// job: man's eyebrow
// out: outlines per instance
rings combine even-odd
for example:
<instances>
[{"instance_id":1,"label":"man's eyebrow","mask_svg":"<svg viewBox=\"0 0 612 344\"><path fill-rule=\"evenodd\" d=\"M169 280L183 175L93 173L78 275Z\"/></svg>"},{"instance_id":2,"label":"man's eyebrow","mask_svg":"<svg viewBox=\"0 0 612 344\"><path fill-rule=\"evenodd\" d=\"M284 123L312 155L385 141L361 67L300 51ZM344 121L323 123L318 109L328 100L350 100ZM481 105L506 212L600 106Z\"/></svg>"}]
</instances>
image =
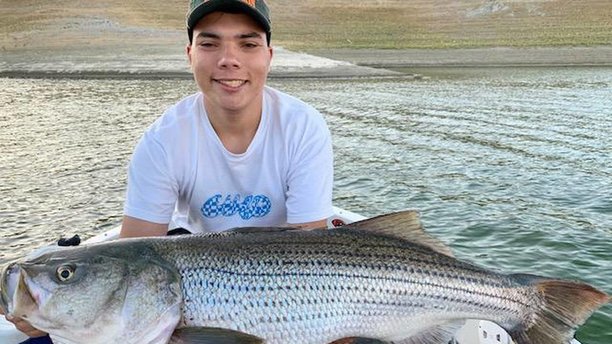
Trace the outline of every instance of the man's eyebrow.
<instances>
[{"instance_id":1,"label":"man's eyebrow","mask_svg":"<svg viewBox=\"0 0 612 344\"><path fill-rule=\"evenodd\" d=\"M214 33L208 32L207 32L201 31L203 32L199 32L197 36L199 38L207 38L220 39L220 36Z\"/></svg>"},{"instance_id":2,"label":"man's eyebrow","mask_svg":"<svg viewBox=\"0 0 612 344\"><path fill-rule=\"evenodd\" d=\"M245 33L240 34L236 35L236 38L241 39L245 39L258 38L263 39L262 35L261 34L254 31L253 32ZM221 39L221 36L215 33L203 31L198 33L196 37L199 38L204 38Z\"/></svg>"},{"instance_id":3,"label":"man's eyebrow","mask_svg":"<svg viewBox=\"0 0 612 344\"><path fill-rule=\"evenodd\" d=\"M258 38L263 38L262 35L254 31L253 32L241 34L237 36L241 39Z\"/></svg>"}]
</instances>

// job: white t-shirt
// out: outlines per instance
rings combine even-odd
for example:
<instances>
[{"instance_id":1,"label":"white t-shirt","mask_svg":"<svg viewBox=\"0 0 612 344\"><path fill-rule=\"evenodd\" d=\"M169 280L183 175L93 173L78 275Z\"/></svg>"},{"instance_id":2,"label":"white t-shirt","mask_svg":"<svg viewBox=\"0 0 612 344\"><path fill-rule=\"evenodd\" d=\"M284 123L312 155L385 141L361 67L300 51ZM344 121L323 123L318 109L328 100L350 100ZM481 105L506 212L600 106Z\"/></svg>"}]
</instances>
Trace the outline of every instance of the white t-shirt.
<instances>
[{"instance_id":1,"label":"white t-shirt","mask_svg":"<svg viewBox=\"0 0 612 344\"><path fill-rule=\"evenodd\" d=\"M225 148L211 125L203 105L203 95L198 93L185 98L166 111L145 133L135 148L129 168L127 193L124 211L125 215L156 223L167 223L171 220L193 232L215 232L235 227L254 226L269 226L316 221L332 216L333 161L331 135L321 114L313 108L297 99L272 88L265 86L261 121L255 135L245 154L233 154Z\"/></svg>"}]
</instances>

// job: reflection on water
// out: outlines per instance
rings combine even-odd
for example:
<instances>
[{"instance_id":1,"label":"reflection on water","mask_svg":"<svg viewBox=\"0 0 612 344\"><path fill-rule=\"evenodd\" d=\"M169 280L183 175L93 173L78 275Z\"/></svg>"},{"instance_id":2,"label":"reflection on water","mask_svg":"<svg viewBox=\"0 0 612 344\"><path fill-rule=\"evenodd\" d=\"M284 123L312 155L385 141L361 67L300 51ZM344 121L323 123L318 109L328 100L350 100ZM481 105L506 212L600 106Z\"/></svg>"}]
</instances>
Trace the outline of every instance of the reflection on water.
<instances>
[{"instance_id":1,"label":"reflection on water","mask_svg":"<svg viewBox=\"0 0 612 344\"><path fill-rule=\"evenodd\" d=\"M333 134L336 161L335 204L369 216L411 207L420 211L426 228L454 248L458 256L488 267L509 272L523 272L586 280L611 293L612 199L612 71L608 68L436 69L411 70L429 77L421 81L393 80L273 80L270 84L313 104L325 115ZM1 237L0 264L19 256L32 248L75 233L87 237L120 223L127 162L133 146L144 129L169 105L195 90L192 82L179 80L36 80L0 79L0 191ZM612 343L612 306L607 306L593 317L577 336L584 343Z\"/></svg>"}]
</instances>

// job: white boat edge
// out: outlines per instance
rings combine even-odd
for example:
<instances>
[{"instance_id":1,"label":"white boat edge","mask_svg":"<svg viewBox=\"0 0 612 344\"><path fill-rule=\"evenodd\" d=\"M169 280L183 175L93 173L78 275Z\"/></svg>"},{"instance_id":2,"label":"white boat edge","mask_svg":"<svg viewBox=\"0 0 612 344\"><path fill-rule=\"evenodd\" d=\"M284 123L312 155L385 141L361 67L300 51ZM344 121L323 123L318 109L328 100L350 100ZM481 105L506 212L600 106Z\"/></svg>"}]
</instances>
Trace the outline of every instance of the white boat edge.
<instances>
[{"instance_id":1,"label":"white boat edge","mask_svg":"<svg viewBox=\"0 0 612 344\"><path fill-rule=\"evenodd\" d=\"M492 322L481 320L467 320L465 324L457 332L454 339L448 344L512 344L514 343L506 332L499 326ZM27 336L15 329L13 325L4 319L4 317L0 317L0 343L7 344L17 344L27 339ZM336 207L334 207L334 215L327 220L328 229L346 224L365 219L367 218L359 214ZM109 230L92 237L84 241L83 244L92 244L107 241L114 240L119 237L120 225ZM570 344L582 344L574 338Z\"/></svg>"}]
</instances>

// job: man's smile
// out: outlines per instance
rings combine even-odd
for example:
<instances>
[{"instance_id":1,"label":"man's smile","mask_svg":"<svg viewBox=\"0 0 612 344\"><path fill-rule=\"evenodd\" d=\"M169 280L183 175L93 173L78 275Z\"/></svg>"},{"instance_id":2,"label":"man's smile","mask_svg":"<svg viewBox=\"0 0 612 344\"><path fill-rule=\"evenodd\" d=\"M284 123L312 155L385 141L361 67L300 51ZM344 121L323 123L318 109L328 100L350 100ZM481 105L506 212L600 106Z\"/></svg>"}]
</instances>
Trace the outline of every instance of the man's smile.
<instances>
[{"instance_id":1,"label":"man's smile","mask_svg":"<svg viewBox=\"0 0 612 344\"><path fill-rule=\"evenodd\" d=\"M246 84L247 81L246 80L238 79L213 79L214 81L219 83L225 86L233 88L238 88L243 85Z\"/></svg>"}]
</instances>

